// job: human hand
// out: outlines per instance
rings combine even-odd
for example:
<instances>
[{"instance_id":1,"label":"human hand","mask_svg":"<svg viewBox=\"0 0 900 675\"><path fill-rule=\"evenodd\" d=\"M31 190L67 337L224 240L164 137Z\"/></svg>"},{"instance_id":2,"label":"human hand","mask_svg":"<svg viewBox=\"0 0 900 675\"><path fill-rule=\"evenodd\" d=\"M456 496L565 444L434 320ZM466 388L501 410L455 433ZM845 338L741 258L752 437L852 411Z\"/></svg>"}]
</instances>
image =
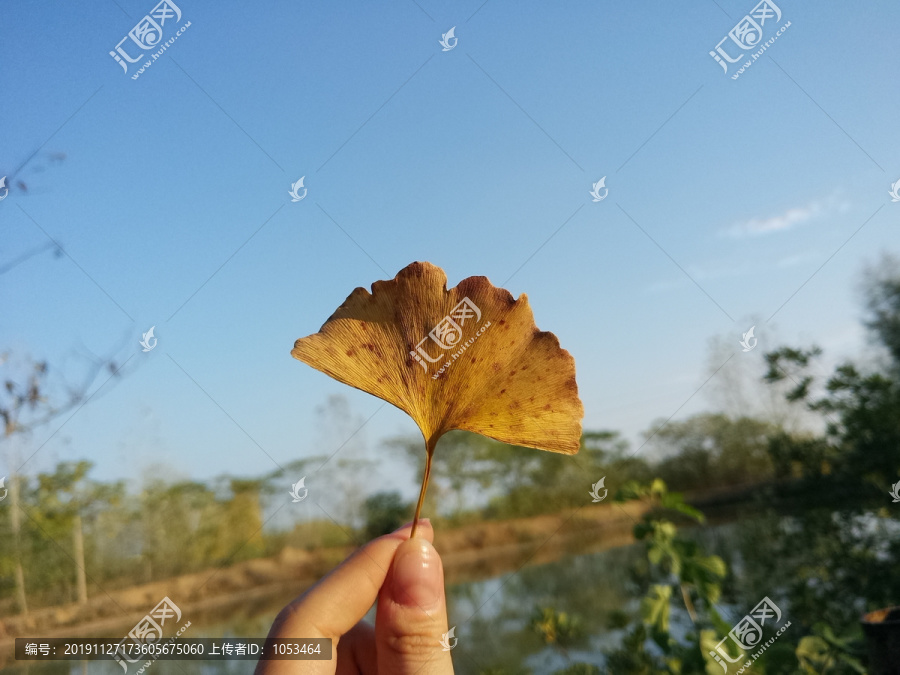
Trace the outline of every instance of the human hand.
<instances>
[{"instance_id":1,"label":"human hand","mask_svg":"<svg viewBox=\"0 0 900 675\"><path fill-rule=\"evenodd\" d=\"M433 530L428 519L421 519L415 539L410 539L411 523L366 544L280 612L269 633L268 638L330 638L333 642L332 661L292 660L260 660L255 675L296 675L300 673L322 675L452 675L454 671L449 651L443 651L440 641L448 629L442 562L432 544ZM375 628L361 621L377 598L378 602Z\"/></svg>"}]
</instances>

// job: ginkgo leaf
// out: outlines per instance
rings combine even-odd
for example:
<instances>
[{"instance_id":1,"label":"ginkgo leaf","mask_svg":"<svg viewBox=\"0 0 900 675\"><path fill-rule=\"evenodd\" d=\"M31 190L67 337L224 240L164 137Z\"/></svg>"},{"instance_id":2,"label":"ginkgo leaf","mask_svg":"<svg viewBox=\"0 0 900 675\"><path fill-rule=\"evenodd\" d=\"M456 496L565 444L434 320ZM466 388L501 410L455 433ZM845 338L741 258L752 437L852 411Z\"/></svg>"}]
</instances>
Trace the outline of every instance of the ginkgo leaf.
<instances>
[{"instance_id":1,"label":"ginkgo leaf","mask_svg":"<svg viewBox=\"0 0 900 675\"><path fill-rule=\"evenodd\" d=\"M296 340L292 356L340 381L386 400L411 416L421 430L426 443L426 469L414 522L418 519L437 439L450 430L459 429L478 433L506 443L567 454L579 451L583 405L578 397L574 360L552 333L537 330L526 295L522 294L516 301L508 291L493 286L486 277L469 277L448 291L446 273L430 263L414 262L399 272L393 280L374 282L371 293L360 287L355 289L316 334Z\"/></svg>"}]
</instances>

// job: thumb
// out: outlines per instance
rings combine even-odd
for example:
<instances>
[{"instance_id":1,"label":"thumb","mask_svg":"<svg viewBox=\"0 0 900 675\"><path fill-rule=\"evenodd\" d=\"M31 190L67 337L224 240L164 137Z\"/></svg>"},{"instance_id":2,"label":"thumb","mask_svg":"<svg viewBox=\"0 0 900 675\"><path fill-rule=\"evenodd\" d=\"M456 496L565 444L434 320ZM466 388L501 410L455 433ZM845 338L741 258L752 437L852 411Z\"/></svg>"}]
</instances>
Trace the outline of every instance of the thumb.
<instances>
[{"instance_id":1,"label":"thumb","mask_svg":"<svg viewBox=\"0 0 900 675\"><path fill-rule=\"evenodd\" d=\"M387 578L379 594L375 631L379 673L402 675L416 673L420 675L448 675L454 673L449 651L443 649L441 641L444 633L448 632L443 569L439 554L426 539L414 538L403 542L397 549Z\"/></svg>"}]
</instances>

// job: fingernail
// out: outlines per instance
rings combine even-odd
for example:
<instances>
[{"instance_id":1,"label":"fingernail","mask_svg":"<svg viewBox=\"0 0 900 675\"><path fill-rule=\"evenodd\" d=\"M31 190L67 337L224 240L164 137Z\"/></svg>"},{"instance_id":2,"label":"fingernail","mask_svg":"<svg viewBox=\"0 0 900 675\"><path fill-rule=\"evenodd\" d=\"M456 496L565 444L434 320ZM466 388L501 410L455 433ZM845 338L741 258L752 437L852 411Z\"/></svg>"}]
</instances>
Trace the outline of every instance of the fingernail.
<instances>
[{"instance_id":1,"label":"fingernail","mask_svg":"<svg viewBox=\"0 0 900 675\"><path fill-rule=\"evenodd\" d=\"M430 609L439 603L442 590L442 571L441 562L437 552L428 541L416 538L405 542L399 547L393 562L392 591L393 599L400 604L408 606L417 606L423 609Z\"/></svg>"}]
</instances>

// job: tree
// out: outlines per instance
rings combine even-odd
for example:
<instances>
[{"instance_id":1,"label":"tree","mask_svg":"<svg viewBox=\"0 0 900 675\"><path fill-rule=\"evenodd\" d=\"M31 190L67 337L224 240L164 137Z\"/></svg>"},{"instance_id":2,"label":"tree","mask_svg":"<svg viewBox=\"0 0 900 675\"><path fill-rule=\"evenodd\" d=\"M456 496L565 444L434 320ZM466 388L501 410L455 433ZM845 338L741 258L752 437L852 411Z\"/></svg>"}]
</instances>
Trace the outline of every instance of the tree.
<instances>
[{"instance_id":1,"label":"tree","mask_svg":"<svg viewBox=\"0 0 900 675\"><path fill-rule=\"evenodd\" d=\"M734 334L713 337L709 343L706 368L708 379L701 391L712 413L722 413L732 420L747 418L767 421L788 431L798 431L816 425L819 420L801 405L785 405L784 393L792 383L789 379L780 385L767 384L763 378L768 365L761 356L762 349L748 354L742 353ZM761 345L775 339L774 329L768 325L759 337ZM747 326L753 321L748 319Z\"/></svg>"},{"instance_id":2,"label":"tree","mask_svg":"<svg viewBox=\"0 0 900 675\"><path fill-rule=\"evenodd\" d=\"M53 473L42 473L38 475L34 506L30 508L29 516L36 526L56 541L63 541L69 532L72 540L72 550L71 559L74 564L74 575L77 601L83 603L87 601L87 568L85 550L84 525L102 510L119 505L124 494L124 483L105 484L88 480L87 476L93 465L87 461L59 463ZM56 569L63 570L71 567L64 555L59 556L61 563Z\"/></svg>"},{"instance_id":3,"label":"tree","mask_svg":"<svg viewBox=\"0 0 900 675\"><path fill-rule=\"evenodd\" d=\"M5 370L4 385L0 393L0 419L3 423L3 435L0 439L5 447L7 459L11 467L19 463L18 453L11 448L14 438L20 438L37 428L47 424L88 401L87 393L102 371L109 371L109 379L118 375L121 368L110 358L92 360L79 384L74 385L64 382L49 383L50 369L46 361L27 360L23 363L16 363L8 352L0 354L0 364ZM12 545L8 553L15 578L17 603L21 613L27 614L28 608L24 570L22 565L20 499L22 485L18 473L23 464L15 469L9 478L10 518Z\"/></svg>"},{"instance_id":4,"label":"tree","mask_svg":"<svg viewBox=\"0 0 900 675\"><path fill-rule=\"evenodd\" d=\"M367 498L364 503L364 509L366 522L364 532L364 537L366 541L391 532L395 530L405 522L410 505L403 501L399 492L379 492Z\"/></svg>"},{"instance_id":5,"label":"tree","mask_svg":"<svg viewBox=\"0 0 900 675\"><path fill-rule=\"evenodd\" d=\"M140 539L141 554L152 578L162 578L189 571L194 571L208 562L220 562L227 553L219 540L223 530L219 526L216 517L218 510L214 491L203 483L192 481L166 483L159 479L152 479L142 490L139 501Z\"/></svg>"},{"instance_id":6,"label":"tree","mask_svg":"<svg viewBox=\"0 0 900 675\"><path fill-rule=\"evenodd\" d=\"M652 446L663 458L657 468L657 474L677 489L701 489L719 485L732 485L757 481L771 477L773 473L773 464L768 452L768 440L779 428L770 422L746 417L733 418L721 413L701 413L684 420L657 426L652 435Z\"/></svg>"},{"instance_id":7,"label":"tree","mask_svg":"<svg viewBox=\"0 0 900 675\"><path fill-rule=\"evenodd\" d=\"M0 419L3 423L3 434L0 439L5 447L7 461L11 467L19 462L17 454L9 448L14 435L22 434L49 422L85 401L86 393L101 371L108 369L113 375L118 374L119 369L112 359L94 359L81 386L70 387L60 396L49 396L47 389L48 366L46 361L33 361L28 363L15 375L4 377L4 388L0 395ZM13 560L6 560L0 553L0 568L11 565L15 579L17 603L21 612L27 615L28 607L24 572L21 562L21 518L19 514L21 485L18 466L9 478L11 549L7 554ZM30 191L24 177L26 168L42 172L48 165L65 161L66 153L57 151L42 153L39 147L11 172L3 176L3 189L9 192L14 190L26 194ZM57 259L65 253L58 242L53 239L0 264L0 275L4 274L26 261L51 249ZM0 354L0 365L9 368L12 361L7 351Z\"/></svg>"},{"instance_id":8,"label":"tree","mask_svg":"<svg viewBox=\"0 0 900 675\"><path fill-rule=\"evenodd\" d=\"M878 264L868 267L864 273L863 290L866 307L869 315L864 323L877 340L889 353L895 370L900 369L900 258L886 253Z\"/></svg>"},{"instance_id":9,"label":"tree","mask_svg":"<svg viewBox=\"0 0 900 675\"><path fill-rule=\"evenodd\" d=\"M796 437L784 434L776 438L771 449L775 462L792 462L801 467L804 475L812 478L834 474L844 481L875 486L880 490L888 489L900 469L900 271L895 258L886 256L878 267L868 269L863 290L868 316L865 323L876 343L885 349L888 360L883 369L865 367L848 361L839 365L828 379L821 394L814 395L816 381L809 368L822 352L817 346L805 349L782 347L765 355L769 368L765 378L769 383L780 383L788 376L796 385L787 392L787 400L804 402L809 409L827 418L826 432L820 437Z\"/></svg>"},{"instance_id":10,"label":"tree","mask_svg":"<svg viewBox=\"0 0 900 675\"><path fill-rule=\"evenodd\" d=\"M442 438L433 456L430 481L430 489L425 496L425 510L435 515L442 512L440 506L444 506L443 513L462 511L466 503L466 496L483 492L492 488L500 474L497 470L497 462L500 455L504 454L500 447L509 447L482 436L461 431L452 431ZM421 438L392 438L385 444L390 448L400 451L415 468L415 473L419 475L424 471L426 455L423 451ZM505 465L503 474L508 478L520 467L511 463ZM455 509L447 509L446 504L452 497Z\"/></svg>"},{"instance_id":11,"label":"tree","mask_svg":"<svg viewBox=\"0 0 900 675\"><path fill-rule=\"evenodd\" d=\"M645 460L628 455L628 444L614 431L603 430L584 432L578 454L572 456L555 453L538 453L528 448L509 448L516 460L523 463L516 482L507 488L506 493L493 499L488 512L495 517L516 517L552 512L584 505L592 485L605 476L609 477L608 488L620 485L630 479L641 479L647 477L648 469ZM498 473L504 473L501 466Z\"/></svg>"},{"instance_id":12,"label":"tree","mask_svg":"<svg viewBox=\"0 0 900 675\"><path fill-rule=\"evenodd\" d=\"M252 480L230 479L230 489L232 496L223 506L224 510L223 516L219 519L220 529L218 540L221 546L218 558L229 561L248 559L262 554L264 550L262 535L262 513L260 500L261 480Z\"/></svg>"}]
</instances>

